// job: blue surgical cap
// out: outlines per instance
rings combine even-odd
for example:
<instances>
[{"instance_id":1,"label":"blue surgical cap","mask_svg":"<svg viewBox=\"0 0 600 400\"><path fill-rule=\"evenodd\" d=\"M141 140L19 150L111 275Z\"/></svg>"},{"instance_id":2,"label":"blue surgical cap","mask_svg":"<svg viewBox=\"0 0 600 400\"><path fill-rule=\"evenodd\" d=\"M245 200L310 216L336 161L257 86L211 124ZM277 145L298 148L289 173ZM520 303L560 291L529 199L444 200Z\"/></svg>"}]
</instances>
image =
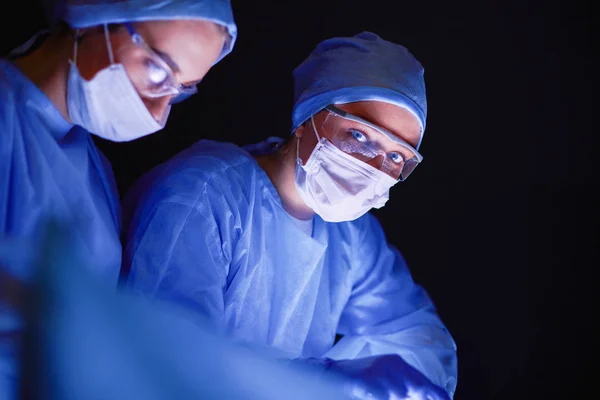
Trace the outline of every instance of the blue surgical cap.
<instances>
[{"instance_id":1,"label":"blue surgical cap","mask_svg":"<svg viewBox=\"0 0 600 400\"><path fill-rule=\"evenodd\" d=\"M226 43L220 55L219 60L231 52L237 36L237 28L234 21L230 0L46 0L49 6L51 22L62 20L66 22L73 28L83 28L105 24L157 20L176 20L195 19L211 21L225 27L228 31L230 38Z\"/></svg>"},{"instance_id":2,"label":"blue surgical cap","mask_svg":"<svg viewBox=\"0 0 600 400\"><path fill-rule=\"evenodd\" d=\"M294 98L295 103L292 115L292 131L327 105L374 100L390 103L405 108L417 117L421 125L421 142L426 123L427 107L423 67L405 47L385 40L370 32L363 32L352 37L331 38L320 43L316 48L293 72L295 89Z\"/></svg>"}]
</instances>

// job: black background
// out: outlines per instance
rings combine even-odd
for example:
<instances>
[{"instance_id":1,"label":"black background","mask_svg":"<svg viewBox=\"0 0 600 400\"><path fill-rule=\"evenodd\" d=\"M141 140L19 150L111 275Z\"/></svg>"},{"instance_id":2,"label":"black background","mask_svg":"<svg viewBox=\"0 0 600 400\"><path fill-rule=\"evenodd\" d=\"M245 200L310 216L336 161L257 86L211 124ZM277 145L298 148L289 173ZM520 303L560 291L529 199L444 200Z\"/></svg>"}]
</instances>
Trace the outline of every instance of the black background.
<instances>
[{"instance_id":1,"label":"black background","mask_svg":"<svg viewBox=\"0 0 600 400\"><path fill-rule=\"evenodd\" d=\"M408 181L394 187L389 205L376 212L391 242L400 248L411 266L414 277L428 290L459 346L459 382L455 399L577 399L583 392L584 383L594 384L596 338L589 331L598 315L592 305L599 258L598 181L593 163L600 149L597 138L600 131L594 120L598 102L593 84L595 77L591 5L573 2L437 1L403 2L391 0L301 1L232 1L240 34L234 51L207 75L197 95L173 108L166 130L134 142L117 144L98 140L98 145L111 160L121 193L143 172L203 137L246 144L274 135L284 137L289 133L293 85L291 72L322 39L369 30L409 48L425 67L429 109L427 130L421 150L425 160ZM43 11L36 1L5 3L0 12L0 49L4 54L44 26Z\"/></svg>"}]
</instances>

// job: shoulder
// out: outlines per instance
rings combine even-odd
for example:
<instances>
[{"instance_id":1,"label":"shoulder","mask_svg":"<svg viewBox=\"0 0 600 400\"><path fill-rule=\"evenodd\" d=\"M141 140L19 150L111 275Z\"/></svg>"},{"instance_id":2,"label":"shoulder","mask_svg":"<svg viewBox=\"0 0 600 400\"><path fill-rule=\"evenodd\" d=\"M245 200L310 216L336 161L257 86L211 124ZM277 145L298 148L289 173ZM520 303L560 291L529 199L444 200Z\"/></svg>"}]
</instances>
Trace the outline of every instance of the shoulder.
<instances>
[{"instance_id":1,"label":"shoulder","mask_svg":"<svg viewBox=\"0 0 600 400\"><path fill-rule=\"evenodd\" d=\"M0 58L0 124L4 125L8 122L6 117L14 113L16 101L17 86L13 76L11 76L11 73L14 68L10 63Z\"/></svg>"},{"instance_id":2,"label":"shoulder","mask_svg":"<svg viewBox=\"0 0 600 400\"><path fill-rule=\"evenodd\" d=\"M178 188L178 193L171 193L177 198L186 194L196 198L199 194L213 192L226 193L249 184L256 172L257 165L252 156L235 144L205 140L201 140L189 148L183 151L160 167L157 172L157 183L159 187ZM176 201L175 197L169 200Z\"/></svg>"},{"instance_id":3,"label":"shoulder","mask_svg":"<svg viewBox=\"0 0 600 400\"><path fill-rule=\"evenodd\" d=\"M0 88L5 89L13 86L13 79L10 78L15 67L12 63L7 60L0 58ZM4 96L4 93L0 92L0 96Z\"/></svg>"},{"instance_id":4,"label":"shoulder","mask_svg":"<svg viewBox=\"0 0 600 400\"><path fill-rule=\"evenodd\" d=\"M255 163L253 158L250 154L240 147L231 143L208 140L201 140L189 148L181 152L168 162L167 161L165 171L172 173L184 171L188 173L192 170L196 176L202 178L203 181L208 181L216 175L225 174L230 174L230 175L250 173Z\"/></svg>"},{"instance_id":5,"label":"shoulder","mask_svg":"<svg viewBox=\"0 0 600 400\"><path fill-rule=\"evenodd\" d=\"M158 166L143 176L134 184L125 197L123 204L123 213L130 213L140 207L148 208L160 203L171 203L191 208L206 207L207 200L217 199L230 203L233 199L240 198L240 193L250 186L255 178L257 165L252 156L238 146L230 143L202 140L178 154L168 161Z\"/></svg>"},{"instance_id":6,"label":"shoulder","mask_svg":"<svg viewBox=\"0 0 600 400\"><path fill-rule=\"evenodd\" d=\"M20 95L28 89L24 81L27 78L24 78L16 66L11 62L4 59L0 59L0 109L4 110L13 109L21 97Z\"/></svg>"},{"instance_id":7,"label":"shoulder","mask_svg":"<svg viewBox=\"0 0 600 400\"><path fill-rule=\"evenodd\" d=\"M11 66L9 66L7 61L0 59L0 154L2 154L2 159L7 160L14 138L14 130L16 122L16 89L15 84L9 73Z\"/></svg>"}]
</instances>

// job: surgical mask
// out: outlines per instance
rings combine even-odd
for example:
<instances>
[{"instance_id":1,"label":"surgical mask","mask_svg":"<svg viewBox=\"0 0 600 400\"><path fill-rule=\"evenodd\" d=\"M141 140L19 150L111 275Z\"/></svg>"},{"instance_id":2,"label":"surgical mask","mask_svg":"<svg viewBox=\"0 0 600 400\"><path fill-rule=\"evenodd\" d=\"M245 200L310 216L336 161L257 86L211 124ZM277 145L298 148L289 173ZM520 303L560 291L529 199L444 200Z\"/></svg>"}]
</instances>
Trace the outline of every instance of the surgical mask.
<instances>
[{"instance_id":1,"label":"surgical mask","mask_svg":"<svg viewBox=\"0 0 600 400\"><path fill-rule=\"evenodd\" d=\"M107 26L104 26L105 36L111 65L100 71L89 81L85 80L80 74L76 65L78 40L75 40L74 59L71 63L68 80L67 97L68 112L73 123L81 126L90 132L105 139L117 142L130 141L155 132L163 128L166 122L170 109L168 108L164 113L161 121L157 122L143 102L122 65L114 63L114 59Z\"/></svg>"},{"instance_id":2,"label":"surgical mask","mask_svg":"<svg viewBox=\"0 0 600 400\"><path fill-rule=\"evenodd\" d=\"M334 144L324 137L320 138L318 134L312 116L311 121L318 143L304 166L299 155L299 141L297 147L297 163L295 173L295 182L297 190L304 203L324 220L330 222L338 222L355 220L373 208L382 208L389 198L389 189L397 183L396 179L340 150Z\"/></svg>"}]
</instances>

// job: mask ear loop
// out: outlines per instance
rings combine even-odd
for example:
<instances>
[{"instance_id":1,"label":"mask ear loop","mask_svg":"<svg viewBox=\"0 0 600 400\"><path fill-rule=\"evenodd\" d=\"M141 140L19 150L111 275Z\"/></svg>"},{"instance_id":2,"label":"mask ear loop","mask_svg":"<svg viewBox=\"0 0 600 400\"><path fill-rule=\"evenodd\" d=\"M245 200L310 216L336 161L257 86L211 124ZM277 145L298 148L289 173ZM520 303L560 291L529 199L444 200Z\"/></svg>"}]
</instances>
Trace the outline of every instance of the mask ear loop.
<instances>
[{"instance_id":1,"label":"mask ear loop","mask_svg":"<svg viewBox=\"0 0 600 400\"><path fill-rule=\"evenodd\" d=\"M321 139L317 131L314 120L313 115L311 115L311 123L316 136L317 136L318 141L319 143Z\"/></svg>"},{"instance_id":2,"label":"mask ear loop","mask_svg":"<svg viewBox=\"0 0 600 400\"><path fill-rule=\"evenodd\" d=\"M77 65L78 49L78 45L81 38L81 33L79 29L76 29L74 35L74 44L73 55L73 59L72 61L75 66Z\"/></svg>"},{"instance_id":3,"label":"mask ear loop","mask_svg":"<svg viewBox=\"0 0 600 400\"><path fill-rule=\"evenodd\" d=\"M315 124L315 120L313 115L311 115L310 118L310 122L313 128L314 133L315 131L315 136L317 136L317 147L321 142L321 137L319 136L319 132L317 132L317 127ZM297 135L298 141L296 144L296 162L301 165L304 165L301 158L300 157L300 137L298 136Z\"/></svg>"},{"instance_id":4,"label":"mask ear loop","mask_svg":"<svg viewBox=\"0 0 600 400\"><path fill-rule=\"evenodd\" d=\"M303 163L300 157L299 156L299 147L300 137L297 136L296 156L297 162L298 164L303 165ZM311 115L310 120L311 118L311 123L316 136L318 140L317 144L319 143L321 138L320 137L317 131L314 121L313 115Z\"/></svg>"},{"instance_id":5,"label":"mask ear loop","mask_svg":"<svg viewBox=\"0 0 600 400\"><path fill-rule=\"evenodd\" d=\"M104 26L105 39L106 41L109 58L111 66L114 65L114 57L108 28L108 24L105 23Z\"/></svg>"},{"instance_id":6,"label":"mask ear loop","mask_svg":"<svg viewBox=\"0 0 600 400\"><path fill-rule=\"evenodd\" d=\"M113 65L114 63L114 56L108 28L107 24L104 24L104 30L110 64ZM73 63L77 66L78 50L78 45L82 35L81 34L79 29L76 29L75 32L74 42L73 59Z\"/></svg>"},{"instance_id":7,"label":"mask ear loop","mask_svg":"<svg viewBox=\"0 0 600 400\"><path fill-rule=\"evenodd\" d=\"M297 137L296 154L296 160L297 164L303 165L303 163L300 157L299 156L299 146L300 138L299 136L295 136Z\"/></svg>"}]
</instances>

